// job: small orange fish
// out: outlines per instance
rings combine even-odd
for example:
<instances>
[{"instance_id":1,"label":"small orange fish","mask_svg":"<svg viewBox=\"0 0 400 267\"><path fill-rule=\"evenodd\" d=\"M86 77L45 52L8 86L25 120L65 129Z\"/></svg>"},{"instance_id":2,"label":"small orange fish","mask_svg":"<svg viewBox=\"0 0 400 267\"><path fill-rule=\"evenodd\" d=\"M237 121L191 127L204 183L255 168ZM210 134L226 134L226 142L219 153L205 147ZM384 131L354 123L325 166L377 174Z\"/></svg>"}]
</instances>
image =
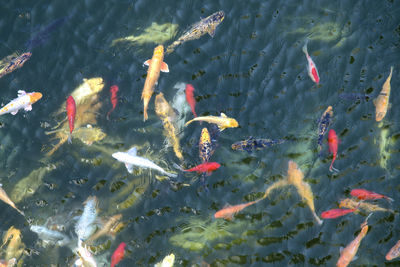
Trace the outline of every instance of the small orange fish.
<instances>
[{"instance_id":1,"label":"small orange fish","mask_svg":"<svg viewBox=\"0 0 400 267\"><path fill-rule=\"evenodd\" d=\"M245 208L258 202L260 200L255 200L257 201L252 201L247 203L235 205L236 206L228 206L216 212L214 215L215 218L223 218L229 220L233 219L233 215L237 213Z\"/></svg>"}]
</instances>

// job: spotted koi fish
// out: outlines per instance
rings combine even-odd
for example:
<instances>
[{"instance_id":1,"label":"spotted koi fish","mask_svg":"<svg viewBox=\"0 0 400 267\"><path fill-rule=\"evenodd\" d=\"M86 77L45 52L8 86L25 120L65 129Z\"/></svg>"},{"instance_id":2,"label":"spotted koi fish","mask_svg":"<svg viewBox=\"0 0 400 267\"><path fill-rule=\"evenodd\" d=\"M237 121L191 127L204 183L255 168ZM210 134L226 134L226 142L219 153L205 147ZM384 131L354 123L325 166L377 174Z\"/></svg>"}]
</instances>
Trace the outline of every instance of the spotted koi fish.
<instances>
[{"instance_id":1,"label":"spotted koi fish","mask_svg":"<svg viewBox=\"0 0 400 267\"><path fill-rule=\"evenodd\" d=\"M333 116L332 106L328 106L328 107L324 112L321 117L319 121L318 128L318 143L319 149L321 152L322 148L322 144L323 138L331 122L331 119Z\"/></svg>"},{"instance_id":2,"label":"spotted koi fish","mask_svg":"<svg viewBox=\"0 0 400 267\"><path fill-rule=\"evenodd\" d=\"M282 139L271 140L273 139L258 139L251 137L250 137L244 141L240 141L235 143L231 146L233 150L238 150L250 152L254 150L259 150L279 144L281 144L286 141Z\"/></svg>"},{"instance_id":3,"label":"spotted koi fish","mask_svg":"<svg viewBox=\"0 0 400 267\"><path fill-rule=\"evenodd\" d=\"M208 132L207 128L203 128L201 134L199 142L199 156L203 163L206 162L208 162L213 153L212 144L209 132Z\"/></svg>"},{"instance_id":4,"label":"spotted koi fish","mask_svg":"<svg viewBox=\"0 0 400 267\"><path fill-rule=\"evenodd\" d=\"M42 94L39 92L35 92L27 93L23 90L19 90L18 93L18 97L14 99L5 106L0 109L0 115L10 113L13 115L17 114L20 109L25 109L23 110L28 111L32 110L32 105L40 99L42 98Z\"/></svg>"},{"instance_id":5,"label":"spotted koi fish","mask_svg":"<svg viewBox=\"0 0 400 267\"><path fill-rule=\"evenodd\" d=\"M0 78L12 72L17 69L22 67L27 60L31 57L32 53L31 52L27 52L20 55L21 56L11 58L10 62L3 68L0 71Z\"/></svg>"},{"instance_id":6,"label":"spotted koi fish","mask_svg":"<svg viewBox=\"0 0 400 267\"><path fill-rule=\"evenodd\" d=\"M201 20L195 24L191 26L189 30L183 33L184 34L180 37L169 46L167 47L166 54L172 53L176 47L187 41L198 39L207 33L212 37L214 36L216 27L224 20L225 14L223 11L219 11Z\"/></svg>"}]
</instances>

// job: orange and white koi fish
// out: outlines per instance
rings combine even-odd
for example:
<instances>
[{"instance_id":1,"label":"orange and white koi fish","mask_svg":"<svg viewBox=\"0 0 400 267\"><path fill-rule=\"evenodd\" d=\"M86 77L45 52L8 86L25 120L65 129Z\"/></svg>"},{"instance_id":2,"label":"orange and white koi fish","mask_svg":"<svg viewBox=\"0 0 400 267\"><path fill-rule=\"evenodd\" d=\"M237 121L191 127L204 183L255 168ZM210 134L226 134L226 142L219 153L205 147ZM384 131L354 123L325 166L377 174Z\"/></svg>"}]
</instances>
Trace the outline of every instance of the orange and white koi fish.
<instances>
[{"instance_id":1,"label":"orange and white koi fish","mask_svg":"<svg viewBox=\"0 0 400 267\"><path fill-rule=\"evenodd\" d=\"M307 67L308 71L308 74L313 81L314 81L318 86L320 79L317 68L314 62L308 53L307 46L308 41L307 39L302 49L306 56L308 63Z\"/></svg>"},{"instance_id":2,"label":"orange and white koi fish","mask_svg":"<svg viewBox=\"0 0 400 267\"><path fill-rule=\"evenodd\" d=\"M357 252L360 245L361 240L365 237L368 231L368 227L367 222L368 218L373 214L371 212L365 220L361 225L361 231L354 240L341 251L339 260L338 261L336 265L338 267L346 267L353 259Z\"/></svg>"},{"instance_id":3,"label":"orange and white koi fish","mask_svg":"<svg viewBox=\"0 0 400 267\"><path fill-rule=\"evenodd\" d=\"M248 202L249 203L240 204L233 206L228 206L216 212L214 215L215 218L221 218L229 220L233 219L233 215L234 215L245 208L256 203L262 199L259 199L259 200Z\"/></svg>"},{"instance_id":4,"label":"orange and white koi fish","mask_svg":"<svg viewBox=\"0 0 400 267\"><path fill-rule=\"evenodd\" d=\"M148 70L147 75L142 93L141 99L143 100L144 106L144 120L145 122L148 118L147 110L149 102L154 91L154 88L158 80L161 71L165 72L169 72L168 65L163 61L164 53L164 49L163 45L158 45L154 50L152 59L150 59L144 62L144 65L148 66Z\"/></svg>"},{"instance_id":5,"label":"orange and white koi fish","mask_svg":"<svg viewBox=\"0 0 400 267\"><path fill-rule=\"evenodd\" d=\"M32 104L36 102L40 99L42 98L42 94L39 92L35 92L27 93L23 90L19 90L18 93L18 97L12 101L2 108L0 110L0 115L7 114L5 113L10 113L13 115L18 114L16 113L20 110L18 109L25 109L23 110L28 111L32 110Z\"/></svg>"},{"instance_id":6,"label":"orange and white koi fish","mask_svg":"<svg viewBox=\"0 0 400 267\"><path fill-rule=\"evenodd\" d=\"M393 70L393 66L391 66L390 73L384 84L380 93L377 98L373 100L376 110L375 114L376 116L376 121L381 121L385 116L387 112L389 102L389 98L391 89L390 83L392 75Z\"/></svg>"},{"instance_id":7,"label":"orange and white koi fish","mask_svg":"<svg viewBox=\"0 0 400 267\"><path fill-rule=\"evenodd\" d=\"M234 119L233 118L229 118L223 113L221 113L220 117L214 116L203 116L197 117L187 122L186 122L185 126L189 125L191 122L196 121L204 121L209 123L213 123L217 125L219 127L220 131L222 131L227 128L234 128L239 126L238 122Z\"/></svg>"},{"instance_id":8,"label":"orange and white koi fish","mask_svg":"<svg viewBox=\"0 0 400 267\"><path fill-rule=\"evenodd\" d=\"M386 260L391 260L400 256L400 239L389 251L386 255L386 257L385 255Z\"/></svg>"},{"instance_id":9,"label":"orange and white koi fish","mask_svg":"<svg viewBox=\"0 0 400 267\"><path fill-rule=\"evenodd\" d=\"M7 193L3 190L2 185L1 183L0 185L0 200L1 200L12 207L13 208L18 211L21 215L25 216L23 212L17 208L14 202L8 197Z\"/></svg>"}]
</instances>

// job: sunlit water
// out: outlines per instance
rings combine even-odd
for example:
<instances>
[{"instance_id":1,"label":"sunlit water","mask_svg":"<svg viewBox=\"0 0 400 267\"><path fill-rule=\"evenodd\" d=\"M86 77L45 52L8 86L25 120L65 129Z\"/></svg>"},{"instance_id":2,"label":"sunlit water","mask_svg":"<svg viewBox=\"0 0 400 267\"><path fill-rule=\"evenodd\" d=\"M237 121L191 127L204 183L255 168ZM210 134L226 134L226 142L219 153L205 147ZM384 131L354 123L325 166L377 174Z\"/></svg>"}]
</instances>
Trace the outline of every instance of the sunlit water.
<instances>
[{"instance_id":1,"label":"sunlit water","mask_svg":"<svg viewBox=\"0 0 400 267\"><path fill-rule=\"evenodd\" d=\"M337 207L340 200L349 196L350 189L361 187L395 198L393 204L380 200L374 203L395 210L395 214L376 212L369 220L370 230L362 242L352 266L397 266L400 261L385 262L385 254L400 238L398 209L399 197L399 114L400 6L398 1L256 1L106 1L3 1L0 10L0 58L31 48L32 57L23 67L0 79L1 103L5 104L17 96L17 90L40 91L44 95L31 112L20 112L15 116L8 114L1 117L0 141L1 170L0 181L10 195L18 181L31 177L24 185L25 194L11 197L26 214L26 220L8 205L0 203L1 233L13 226L21 230L26 251L20 260L24 266L72 265L74 255L70 247L45 246L29 228L29 224L44 224L48 218L65 227L64 233L75 239L74 226L88 196L95 195L99 200L99 218L121 213L126 226L113 240L107 237L98 240L99 250L96 258L100 266L108 266L112 253L122 241L127 243L127 254L118 266L151 266L171 253L176 254L176 266L190 266L207 262L213 266L334 266L339 257L339 249L353 240L367 214L352 214L317 225L309 209L292 186L275 191L266 199L242 211L231 221L213 219L213 214L227 204L234 205L260 198L270 184L285 177L289 159L298 163L314 193L316 213ZM111 154L137 145L139 155L150 158L165 169L176 172L172 164L179 163L171 147L167 148L161 122L154 112L154 95L149 106L149 120L143 123L143 105L140 98L147 70L142 64L152 55L154 47L161 42L167 46L192 24L219 10L225 11L225 19L217 28L213 39L209 35L183 44L163 60L169 64L170 73L161 73L157 88L171 104L182 83L193 83L197 102L196 110L199 115L218 115L222 112L238 120L240 128L223 130L218 140L218 146L211 160L221 163L222 167L206 179L209 191L205 192L197 174L181 174L172 182L156 180L156 171L138 170L129 176L123 164L112 159ZM90 147L75 138L71 145L65 143L49 158L43 150L56 142L44 133L64 117L53 115L83 78L102 77L106 85L98 97L103 106L96 113L97 125L108 135ZM331 126L340 138L338 157L334 165L340 172L332 175L328 170L331 159L325 140L322 155L318 158L317 141L317 121L329 104L333 106L334 117ZM197 145L201 129L209 125L196 122L184 129L180 136L186 168L200 164ZM380 91L390 71L390 66L394 66L389 111L382 123L375 122L375 110L372 100ZM231 143L250 137L283 139L287 142L267 149L250 153L231 150ZM305 57L301 49L307 36L309 53L318 67L321 80L317 87L308 76ZM114 83L119 86L119 103L108 121L105 116L111 107L109 89ZM192 119L192 115L187 107L181 107L180 118ZM134 35L130 39L112 44L114 40ZM367 94L365 98L352 97L352 93Z\"/></svg>"}]
</instances>

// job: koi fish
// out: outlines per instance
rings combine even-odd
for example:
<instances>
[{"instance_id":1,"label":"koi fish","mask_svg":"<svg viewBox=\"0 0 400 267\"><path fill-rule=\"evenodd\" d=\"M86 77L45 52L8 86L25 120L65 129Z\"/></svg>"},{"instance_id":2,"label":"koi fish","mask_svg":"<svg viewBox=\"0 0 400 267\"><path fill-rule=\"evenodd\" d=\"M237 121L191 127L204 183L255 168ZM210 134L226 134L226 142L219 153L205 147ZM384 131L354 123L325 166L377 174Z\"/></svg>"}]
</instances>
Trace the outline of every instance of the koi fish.
<instances>
[{"instance_id":1,"label":"koi fish","mask_svg":"<svg viewBox=\"0 0 400 267\"><path fill-rule=\"evenodd\" d=\"M76 252L79 257L79 259L75 261L74 266L85 267L97 267L97 264L92 254L86 247L87 246L82 246L82 241L80 238L78 241L78 248Z\"/></svg>"},{"instance_id":2,"label":"koi fish","mask_svg":"<svg viewBox=\"0 0 400 267\"><path fill-rule=\"evenodd\" d=\"M17 261L17 259L15 258L11 258L13 259L5 260L0 260L0 267L11 267L16 265Z\"/></svg>"},{"instance_id":3,"label":"koi fish","mask_svg":"<svg viewBox=\"0 0 400 267\"><path fill-rule=\"evenodd\" d=\"M291 161L289 161L288 171L287 178L288 183L293 185L296 187L299 194L302 198L304 200L305 200L311 211L315 219L319 225L322 225L323 221L319 218L315 212L315 210L313 198L313 194L311 188L309 184L303 181L304 177L304 175L295 162Z\"/></svg>"},{"instance_id":4,"label":"koi fish","mask_svg":"<svg viewBox=\"0 0 400 267\"><path fill-rule=\"evenodd\" d=\"M125 164L126 167L129 173L133 173L133 166L137 166L139 167L152 169L156 170L165 175L172 177L176 177L178 175L167 172L159 166L157 165L153 162L146 158L141 157L137 156L137 151L136 147L134 147L125 152L117 152L112 154L112 157Z\"/></svg>"},{"instance_id":5,"label":"koi fish","mask_svg":"<svg viewBox=\"0 0 400 267\"><path fill-rule=\"evenodd\" d=\"M17 208L14 202L9 198L7 194L2 187L2 184L0 184L0 200L1 200L12 207L13 208L17 211L23 216L25 216L23 212Z\"/></svg>"},{"instance_id":6,"label":"koi fish","mask_svg":"<svg viewBox=\"0 0 400 267\"><path fill-rule=\"evenodd\" d=\"M389 251L386 255L386 257L385 255L386 260L391 260L400 256L400 239Z\"/></svg>"},{"instance_id":7,"label":"koi fish","mask_svg":"<svg viewBox=\"0 0 400 267\"><path fill-rule=\"evenodd\" d=\"M373 100L376 110L375 114L376 116L376 121L381 121L385 116L387 112L389 102L389 98L391 89L390 83L392 75L393 70L393 66L391 66L390 73L384 84L380 93L377 98Z\"/></svg>"},{"instance_id":8,"label":"koi fish","mask_svg":"<svg viewBox=\"0 0 400 267\"><path fill-rule=\"evenodd\" d=\"M116 233L111 230L118 224L122 217L122 214L116 214L108 219L108 221L91 236L85 241L85 244L91 244L92 242L105 235L110 235L114 238Z\"/></svg>"},{"instance_id":9,"label":"koi fish","mask_svg":"<svg viewBox=\"0 0 400 267\"><path fill-rule=\"evenodd\" d=\"M222 131L227 128L235 128L239 126L238 122L234 119L233 118L229 118L223 113L221 113L220 117L214 116L205 116L197 117L187 122L186 122L185 126L188 126L191 122L196 121L204 121L209 123L213 123L217 125L219 127L220 131Z\"/></svg>"},{"instance_id":10,"label":"koi fish","mask_svg":"<svg viewBox=\"0 0 400 267\"><path fill-rule=\"evenodd\" d=\"M191 108L192 114L193 112L194 117L197 117L195 110L196 101L194 97L194 89L193 85L189 84L186 84L186 88L185 90L186 96L186 100L190 106Z\"/></svg>"},{"instance_id":11,"label":"koi fish","mask_svg":"<svg viewBox=\"0 0 400 267\"><path fill-rule=\"evenodd\" d=\"M27 42L26 42L25 46L29 49L31 49L43 44L44 43L50 38L52 32L56 30L59 26L63 25L69 18L69 16L64 16L66 17L59 18L54 21L45 27L40 31L32 38Z\"/></svg>"},{"instance_id":12,"label":"koi fish","mask_svg":"<svg viewBox=\"0 0 400 267\"><path fill-rule=\"evenodd\" d=\"M257 201L253 201L246 203L233 206L228 206L216 212L214 215L215 218L222 218L227 220L231 220L233 219L233 215L239 212L245 208L258 202L260 200L255 200Z\"/></svg>"},{"instance_id":13,"label":"koi fish","mask_svg":"<svg viewBox=\"0 0 400 267\"><path fill-rule=\"evenodd\" d=\"M381 199L383 198L389 200L389 201L393 201L393 199L384 195L380 194L370 191L363 189L353 189L350 193L352 196L356 197L361 200L368 200Z\"/></svg>"},{"instance_id":14,"label":"koi fish","mask_svg":"<svg viewBox=\"0 0 400 267\"><path fill-rule=\"evenodd\" d=\"M157 115L162 120L164 129L164 133L170 145L172 146L176 156L183 162L183 157L178 136L178 131L177 127L175 123L176 114L171 107L164 97L163 93L159 93L156 97L155 102L155 111Z\"/></svg>"},{"instance_id":15,"label":"koi fish","mask_svg":"<svg viewBox=\"0 0 400 267\"><path fill-rule=\"evenodd\" d=\"M166 256L162 261L154 265L154 267L172 267L174 264L175 259L175 255L171 253L171 254Z\"/></svg>"},{"instance_id":16,"label":"koi fish","mask_svg":"<svg viewBox=\"0 0 400 267\"><path fill-rule=\"evenodd\" d=\"M359 247L362 240L366 235L368 231L368 227L367 222L368 218L373 214L371 212L365 220L361 225L361 230L360 232L355 239L342 250L340 254L340 257L336 265L338 267L346 267L353 259L357 252Z\"/></svg>"},{"instance_id":17,"label":"koi fish","mask_svg":"<svg viewBox=\"0 0 400 267\"><path fill-rule=\"evenodd\" d=\"M154 91L154 88L158 80L160 73L160 71L165 72L169 72L168 65L163 61L164 53L164 49L163 45L158 45L154 50L152 58L144 62L144 65L148 66L148 70L147 75L142 93L141 99L143 100L144 106L144 121L148 120L147 110L150 99Z\"/></svg>"},{"instance_id":18,"label":"koi fish","mask_svg":"<svg viewBox=\"0 0 400 267\"><path fill-rule=\"evenodd\" d=\"M314 62L310 56L309 56L307 48L308 39L307 39L302 49L302 50L305 54L308 62L307 68L309 77L318 85L320 80L320 79L317 68Z\"/></svg>"},{"instance_id":19,"label":"koi fish","mask_svg":"<svg viewBox=\"0 0 400 267\"><path fill-rule=\"evenodd\" d=\"M231 146L233 150L238 150L250 152L254 150L259 150L263 149L267 147L271 147L275 145L284 143L286 141L282 139L271 140L273 139L258 139L251 137L243 141L240 141L235 143Z\"/></svg>"},{"instance_id":20,"label":"koi fish","mask_svg":"<svg viewBox=\"0 0 400 267\"><path fill-rule=\"evenodd\" d=\"M354 199L346 198L347 199L343 199L339 204L339 207L342 208L356 209L358 208L363 210L367 212L376 212L381 211L386 212L390 212L394 213L394 211L389 209L383 208L377 205L372 204L364 202L360 201L362 202L355 201Z\"/></svg>"},{"instance_id":21,"label":"koi fish","mask_svg":"<svg viewBox=\"0 0 400 267\"><path fill-rule=\"evenodd\" d=\"M333 167L333 164L336 159L337 155L338 145L338 138L335 131L332 129L330 129L328 135L328 141L329 151L333 154L333 158L330 166L329 169L331 172L334 171L339 172L339 170Z\"/></svg>"},{"instance_id":22,"label":"koi fish","mask_svg":"<svg viewBox=\"0 0 400 267\"><path fill-rule=\"evenodd\" d=\"M70 132L68 138L68 143L72 143L72 133L74 129L74 125L76 112L76 104L74 98L71 96L70 96L67 98L66 105L67 116L69 125Z\"/></svg>"},{"instance_id":23,"label":"koi fish","mask_svg":"<svg viewBox=\"0 0 400 267\"><path fill-rule=\"evenodd\" d=\"M2 252L5 252L5 259L9 259L14 258L19 259L22 254L23 254L25 246L23 242L22 241L22 236L21 231L13 226L11 226L4 235L3 238L3 243L0 248L1 248ZM4 251L3 246L8 243L7 247Z\"/></svg>"},{"instance_id":24,"label":"koi fish","mask_svg":"<svg viewBox=\"0 0 400 267\"><path fill-rule=\"evenodd\" d=\"M206 162L192 168L185 170L182 171L189 172L196 172L201 173L205 172L208 174L212 174L210 173L216 170L221 166L219 163L215 162Z\"/></svg>"},{"instance_id":25,"label":"koi fish","mask_svg":"<svg viewBox=\"0 0 400 267\"><path fill-rule=\"evenodd\" d=\"M112 107L107 114L107 118L109 121L109 116L111 113L116 107L118 100L117 94L119 90L118 86L116 85L114 85L110 87L110 95L111 93L110 99L112 106Z\"/></svg>"},{"instance_id":26,"label":"koi fish","mask_svg":"<svg viewBox=\"0 0 400 267\"><path fill-rule=\"evenodd\" d=\"M214 151L212 149L212 144L209 132L208 132L207 128L203 128L201 134L199 142L199 156L203 163L206 162L208 162Z\"/></svg>"},{"instance_id":27,"label":"koi fish","mask_svg":"<svg viewBox=\"0 0 400 267\"><path fill-rule=\"evenodd\" d=\"M324 112L321 117L319 121L318 128L318 141L319 149L321 152L322 148L322 144L323 138L330 124L331 120L331 119L333 116L332 106L328 106L328 107Z\"/></svg>"},{"instance_id":28,"label":"koi fish","mask_svg":"<svg viewBox=\"0 0 400 267\"><path fill-rule=\"evenodd\" d=\"M123 259L125 252L126 243L123 242L122 241L112 255L111 259L111 263L110 267L114 267L116 265Z\"/></svg>"},{"instance_id":29,"label":"koi fish","mask_svg":"<svg viewBox=\"0 0 400 267\"><path fill-rule=\"evenodd\" d=\"M277 181L267 188L263 197L263 199L267 197L272 191L272 190L289 185L288 180L286 179L281 180Z\"/></svg>"},{"instance_id":30,"label":"koi fish","mask_svg":"<svg viewBox=\"0 0 400 267\"><path fill-rule=\"evenodd\" d=\"M57 244L59 246L63 246L69 243L70 239L65 235L55 230L51 230L45 227L46 226L35 225L31 225L30 228L31 231L36 233L40 239L47 243Z\"/></svg>"},{"instance_id":31,"label":"koi fish","mask_svg":"<svg viewBox=\"0 0 400 267\"><path fill-rule=\"evenodd\" d=\"M23 90L19 90L18 93L18 98L14 99L9 103L7 105L0 109L0 115L7 114L5 113L10 113L14 115L18 113L19 109L25 109L23 110L28 111L32 110L32 105L40 99L42 98L42 94L39 92L35 92L27 93Z\"/></svg>"},{"instance_id":32,"label":"koi fish","mask_svg":"<svg viewBox=\"0 0 400 267\"><path fill-rule=\"evenodd\" d=\"M1 69L0 70L0 78L12 72L17 69L22 67L27 60L31 57L32 53L30 52L26 52L21 55L16 57L12 57L8 65Z\"/></svg>"},{"instance_id":33,"label":"koi fish","mask_svg":"<svg viewBox=\"0 0 400 267\"><path fill-rule=\"evenodd\" d=\"M95 221L97 217L97 213L98 199L94 196L89 196L85 202L83 203L85 204L83 212L75 226L75 232L78 236L79 241L84 241L88 239L94 232L96 228L93 224Z\"/></svg>"},{"instance_id":34,"label":"koi fish","mask_svg":"<svg viewBox=\"0 0 400 267\"><path fill-rule=\"evenodd\" d=\"M223 20L226 14L222 11L219 11L201 20L195 24L191 26L189 30L183 33L184 34L180 37L169 46L166 51L166 55L172 53L176 47L187 41L192 40L198 39L202 36L207 33L212 37L214 37L216 28Z\"/></svg>"},{"instance_id":35,"label":"koi fish","mask_svg":"<svg viewBox=\"0 0 400 267\"><path fill-rule=\"evenodd\" d=\"M330 209L332 210L325 211L321 213L321 217L324 219L331 219L343 216L345 215L356 211L356 209Z\"/></svg>"}]
</instances>

